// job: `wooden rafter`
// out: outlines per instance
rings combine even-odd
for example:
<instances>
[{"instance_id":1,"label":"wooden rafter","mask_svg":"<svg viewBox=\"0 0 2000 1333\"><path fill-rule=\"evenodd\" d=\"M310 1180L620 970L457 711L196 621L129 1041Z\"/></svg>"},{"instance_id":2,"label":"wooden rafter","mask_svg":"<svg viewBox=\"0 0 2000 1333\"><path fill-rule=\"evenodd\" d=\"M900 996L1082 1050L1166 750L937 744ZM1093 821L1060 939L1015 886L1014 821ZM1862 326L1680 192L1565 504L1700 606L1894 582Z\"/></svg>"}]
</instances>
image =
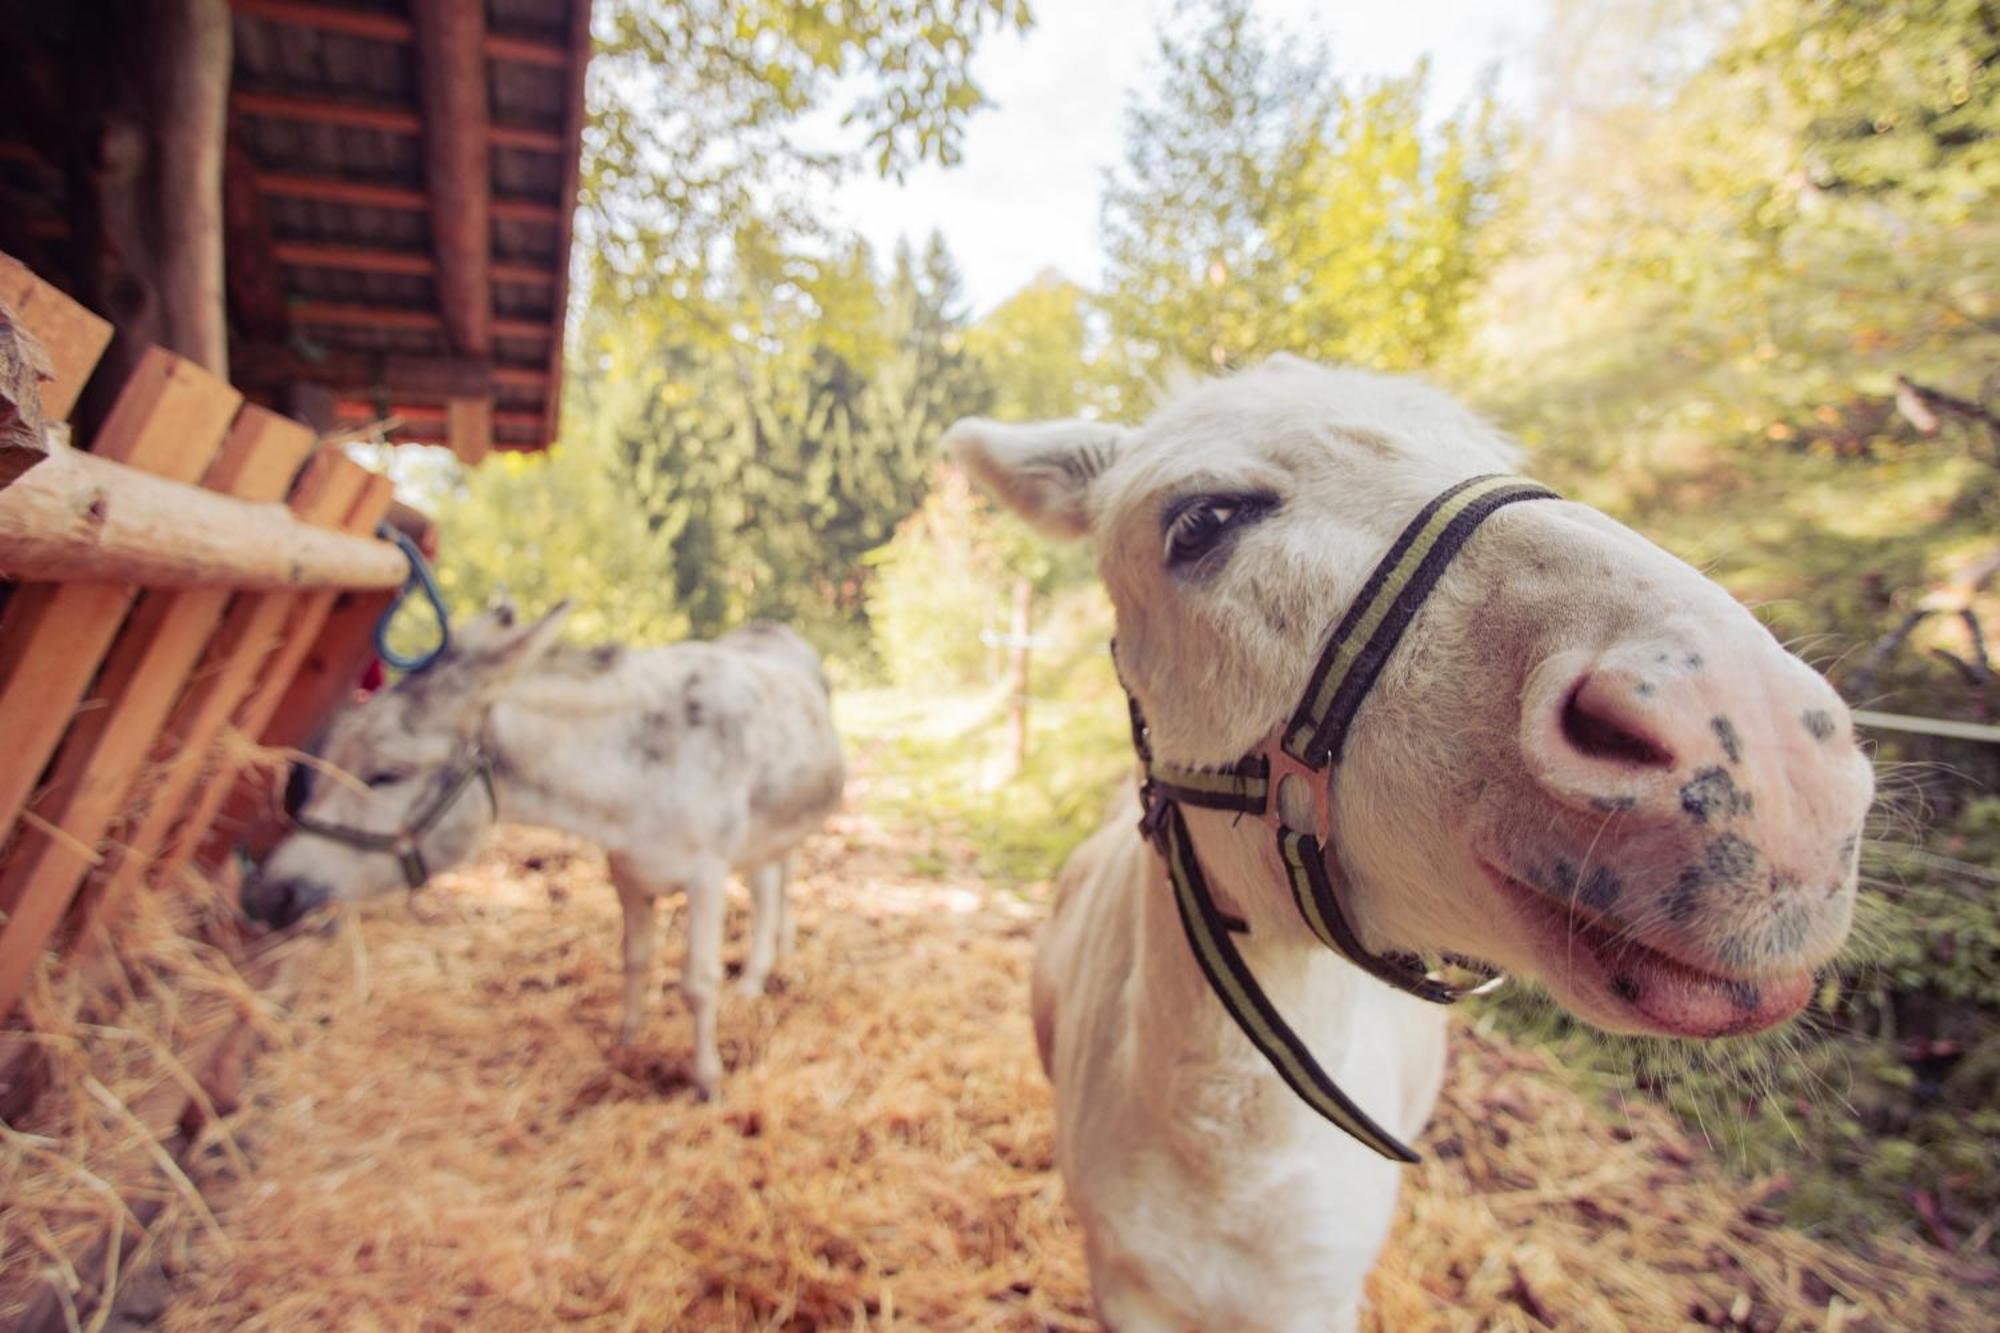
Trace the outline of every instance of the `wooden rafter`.
<instances>
[{"instance_id":1,"label":"wooden rafter","mask_svg":"<svg viewBox=\"0 0 2000 1333\"><path fill-rule=\"evenodd\" d=\"M411 276L433 276L437 270L436 258L428 252L320 242L278 242L273 249L279 262L292 265ZM555 270L547 267L516 261L495 260L490 264L493 281L534 285L552 285L556 280Z\"/></svg>"},{"instance_id":2,"label":"wooden rafter","mask_svg":"<svg viewBox=\"0 0 2000 1333\"><path fill-rule=\"evenodd\" d=\"M384 42L406 44L416 39L416 25L398 15L358 11L308 0L230 0L234 10L249 17ZM517 34L487 33L482 43L482 51L489 59L558 68L568 64L572 51L562 44Z\"/></svg>"},{"instance_id":3,"label":"wooden rafter","mask_svg":"<svg viewBox=\"0 0 2000 1333\"><path fill-rule=\"evenodd\" d=\"M231 94L231 107L236 113L307 124L339 126L415 136L423 133L423 117L407 107L334 98L267 91L237 90ZM492 123L487 128L488 142L493 146L556 154L564 150L564 139L558 131L523 125Z\"/></svg>"}]
</instances>

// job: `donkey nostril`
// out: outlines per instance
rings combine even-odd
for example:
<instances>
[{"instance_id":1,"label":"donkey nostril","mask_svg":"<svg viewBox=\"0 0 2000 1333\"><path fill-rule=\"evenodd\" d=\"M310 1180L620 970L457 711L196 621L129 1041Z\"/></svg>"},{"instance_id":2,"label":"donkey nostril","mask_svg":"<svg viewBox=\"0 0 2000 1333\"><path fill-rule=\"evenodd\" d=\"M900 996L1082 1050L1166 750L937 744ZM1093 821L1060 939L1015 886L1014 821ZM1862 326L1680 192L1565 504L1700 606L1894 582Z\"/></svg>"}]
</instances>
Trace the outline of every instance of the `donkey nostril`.
<instances>
[{"instance_id":1,"label":"donkey nostril","mask_svg":"<svg viewBox=\"0 0 2000 1333\"><path fill-rule=\"evenodd\" d=\"M1561 726L1565 738L1574 749L1588 758L1635 767L1671 767L1674 762L1672 754L1640 731L1632 722L1620 717L1599 699L1590 696L1591 677L1585 676L1571 691L1565 702L1561 718Z\"/></svg>"}]
</instances>

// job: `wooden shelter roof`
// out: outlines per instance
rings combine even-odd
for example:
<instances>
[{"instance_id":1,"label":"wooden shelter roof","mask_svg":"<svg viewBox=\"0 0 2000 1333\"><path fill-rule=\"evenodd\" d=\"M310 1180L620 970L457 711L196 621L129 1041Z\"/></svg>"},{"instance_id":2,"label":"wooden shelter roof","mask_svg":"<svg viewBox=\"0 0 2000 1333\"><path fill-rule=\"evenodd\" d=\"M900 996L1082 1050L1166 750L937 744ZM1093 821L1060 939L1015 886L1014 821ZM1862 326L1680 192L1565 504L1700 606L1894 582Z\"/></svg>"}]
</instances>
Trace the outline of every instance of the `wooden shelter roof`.
<instances>
[{"instance_id":1,"label":"wooden shelter roof","mask_svg":"<svg viewBox=\"0 0 2000 1333\"><path fill-rule=\"evenodd\" d=\"M335 390L342 420L401 417L395 440L445 441L455 414L466 413L471 430L488 411L491 443L500 449L543 449L555 433L572 213L575 205L589 31L589 0L348 0L340 5L299 0L232 0L235 39L226 184L234 377L252 389L305 381Z\"/></svg>"},{"instance_id":2,"label":"wooden shelter roof","mask_svg":"<svg viewBox=\"0 0 2000 1333\"><path fill-rule=\"evenodd\" d=\"M448 443L470 462L488 449L542 450L556 433L565 303L590 39L590 0L227 0L232 48L221 213L225 242L229 378L253 398L304 416L319 428L399 417L391 440ZM7 90L0 97L0 243L91 305L74 161L46 110L74 99L79 60L104 39L91 35L94 20L0 0L0 10L18 9L28 40L48 53L23 68L42 116L10 116Z\"/></svg>"}]
</instances>

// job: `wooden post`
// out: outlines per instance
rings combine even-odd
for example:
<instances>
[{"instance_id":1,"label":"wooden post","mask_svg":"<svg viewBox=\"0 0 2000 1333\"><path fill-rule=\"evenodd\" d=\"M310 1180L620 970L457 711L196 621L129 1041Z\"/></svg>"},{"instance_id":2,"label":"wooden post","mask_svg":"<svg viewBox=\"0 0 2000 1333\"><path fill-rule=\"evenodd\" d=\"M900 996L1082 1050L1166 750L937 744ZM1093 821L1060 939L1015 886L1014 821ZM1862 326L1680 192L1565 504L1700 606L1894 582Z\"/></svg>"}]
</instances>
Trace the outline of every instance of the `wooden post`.
<instances>
[{"instance_id":1,"label":"wooden post","mask_svg":"<svg viewBox=\"0 0 2000 1333\"><path fill-rule=\"evenodd\" d=\"M136 594L136 587L117 583L35 584L18 587L0 616L0 739L0 828L13 825ZM241 398L226 384L188 362L158 349L151 349L121 393L97 440L97 456L187 482L203 474L220 446ZM0 495L1 500L30 483L54 462L43 464Z\"/></svg>"},{"instance_id":2,"label":"wooden post","mask_svg":"<svg viewBox=\"0 0 2000 1333\"><path fill-rule=\"evenodd\" d=\"M1028 749L1030 640L1033 584L1027 577L1017 577L1013 586L1012 609L1009 640L1010 650L1009 736L1007 774L1010 778L1019 773L1025 764Z\"/></svg>"},{"instance_id":3,"label":"wooden post","mask_svg":"<svg viewBox=\"0 0 2000 1333\"><path fill-rule=\"evenodd\" d=\"M9 914L0 938L0 1015L7 1014L91 867L96 847L132 791L170 709L223 611L231 593L222 587L145 594L124 627L98 675L91 702L77 712L51 772L31 808L46 827L22 828L0 873L0 909ZM255 407L244 410L203 483L213 489L263 501L283 494L313 443L311 434L295 423Z\"/></svg>"},{"instance_id":4,"label":"wooden post","mask_svg":"<svg viewBox=\"0 0 2000 1333\"><path fill-rule=\"evenodd\" d=\"M232 27L227 0L152 0L161 24L161 41L151 66L158 83L150 108L157 159L153 175L158 233L152 275L160 296L163 344L223 378L228 378L225 297L223 180L227 102L232 60Z\"/></svg>"}]
</instances>

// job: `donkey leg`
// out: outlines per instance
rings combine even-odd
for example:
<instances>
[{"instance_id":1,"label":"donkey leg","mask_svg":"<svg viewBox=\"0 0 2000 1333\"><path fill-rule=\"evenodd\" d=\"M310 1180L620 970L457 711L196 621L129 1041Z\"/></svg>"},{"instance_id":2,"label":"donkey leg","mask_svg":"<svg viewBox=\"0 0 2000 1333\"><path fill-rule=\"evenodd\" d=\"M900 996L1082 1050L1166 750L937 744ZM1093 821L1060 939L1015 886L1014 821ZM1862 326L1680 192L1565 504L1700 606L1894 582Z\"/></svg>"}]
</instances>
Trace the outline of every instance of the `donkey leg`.
<instances>
[{"instance_id":1,"label":"donkey leg","mask_svg":"<svg viewBox=\"0 0 2000 1333\"><path fill-rule=\"evenodd\" d=\"M793 914L790 893L790 858L780 858L775 864L779 883L776 894L777 924L776 954L779 959L790 958L795 946L796 924Z\"/></svg>"},{"instance_id":2,"label":"donkey leg","mask_svg":"<svg viewBox=\"0 0 2000 1333\"><path fill-rule=\"evenodd\" d=\"M738 990L744 995L755 996L764 994L776 955L785 884L782 860L759 865L748 877L753 907L752 934L748 956L738 983Z\"/></svg>"},{"instance_id":3,"label":"donkey leg","mask_svg":"<svg viewBox=\"0 0 2000 1333\"><path fill-rule=\"evenodd\" d=\"M721 981L726 869L720 866L706 866L688 875L684 884L688 905L688 942L681 987L692 1017L694 1030L693 1073L698 1093L706 1101L717 1092L723 1070L717 1045L717 1011Z\"/></svg>"},{"instance_id":4,"label":"donkey leg","mask_svg":"<svg viewBox=\"0 0 2000 1333\"><path fill-rule=\"evenodd\" d=\"M635 1041L643 1020L645 1003L649 989L655 945L655 897L650 887L624 858L613 856L609 860L610 873L619 895L624 921L623 957L624 967L624 986L620 1046L629 1047Z\"/></svg>"}]
</instances>

